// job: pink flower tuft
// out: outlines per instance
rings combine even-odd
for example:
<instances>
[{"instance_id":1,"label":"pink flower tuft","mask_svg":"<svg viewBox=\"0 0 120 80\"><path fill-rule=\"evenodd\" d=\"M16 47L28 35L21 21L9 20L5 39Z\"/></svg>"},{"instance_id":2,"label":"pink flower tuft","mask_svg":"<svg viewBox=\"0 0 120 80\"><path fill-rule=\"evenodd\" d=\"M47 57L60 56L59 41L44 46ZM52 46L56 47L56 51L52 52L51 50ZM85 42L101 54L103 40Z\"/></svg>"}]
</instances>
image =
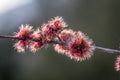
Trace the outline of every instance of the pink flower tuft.
<instances>
[{"instance_id":1,"label":"pink flower tuft","mask_svg":"<svg viewBox=\"0 0 120 80\"><path fill-rule=\"evenodd\" d=\"M55 51L56 51L61 54L67 54L69 50L67 46L60 44L56 44L54 47Z\"/></svg>"},{"instance_id":2,"label":"pink flower tuft","mask_svg":"<svg viewBox=\"0 0 120 80\"><path fill-rule=\"evenodd\" d=\"M29 35L32 30L32 26L26 25L21 25L19 29L21 29L17 32L16 33L15 37L22 38L22 39L28 37L29 37Z\"/></svg>"},{"instance_id":3,"label":"pink flower tuft","mask_svg":"<svg viewBox=\"0 0 120 80\"><path fill-rule=\"evenodd\" d=\"M58 17L56 17L53 19L51 19L53 20L48 22L51 23L55 25L58 30L62 29L63 28L67 27L67 25L64 21L62 17L56 16Z\"/></svg>"},{"instance_id":4,"label":"pink flower tuft","mask_svg":"<svg viewBox=\"0 0 120 80\"><path fill-rule=\"evenodd\" d=\"M61 40L61 41L66 42L70 41L75 35L75 32L71 29L66 29L62 31L61 32L59 35L59 36Z\"/></svg>"},{"instance_id":5,"label":"pink flower tuft","mask_svg":"<svg viewBox=\"0 0 120 80\"><path fill-rule=\"evenodd\" d=\"M39 42L34 42L33 46L32 44L30 48L32 53L33 51L34 53L39 50L42 46L43 44Z\"/></svg>"},{"instance_id":6,"label":"pink flower tuft","mask_svg":"<svg viewBox=\"0 0 120 80\"><path fill-rule=\"evenodd\" d=\"M43 34L44 36L44 40L47 41L53 40L56 36L58 31L56 29L54 25L52 24L48 24L44 25L44 27L42 29Z\"/></svg>"},{"instance_id":7,"label":"pink flower tuft","mask_svg":"<svg viewBox=\"0 0 120 80\"><path fill-rule=\"evenodd\" d=\"M34 39L42 40L42 31L39 29L37 29L37 30L33 32L30 36L33 40Z\"/></svg>"},{"instance_id":8,"label":"pink flower tuft","mask_svg":"<svg viewBox=\"0 0 120 80\"><path fill-rule=\"evenodd\" d=\"M62 32L59 34L59 36L60 40L65 43L66 43L66 46L65 44L61 45L63 44L56 44L54 48L56 52L57 51L58 53L65 54L63 53L67 54L69 50L68 45L67 47L67 42L68 44L69 42L74 36L75 32L72 31L74 30L69 29L67 30L60 31Z\"/></svg>"},{"instance_id":9,"label":"pink flower tuft","mask_svg":"<svg viewBox=\"0 0 120 80\"><path fill-rule=\"evenodd\" d=\"M87 58L91 57L92 53L91 53L93 49L92 46L92 41L87 38L83 33L79 31L79 32L76 33L76 34L72 40L69 44L69 52L68 56L72 59L75 59L77 61L81 61Z\"/></svg>"},{"instance_id":10,"label":"pink flower tuft","mask_svg":"<svg viewBox=\"0 0 120 80\"><path fill-rule=\"evenodd\" d=\"M29 45L31 41L29 40L24 41L22 40L18 40L15 44L14 46L16 50L17 49L18 52L24 52L26 47L27 48L28 48L28 44Z\"/></svg>"},{"instance_id":11,"label":"pink flower tuft","mask_svg":"<svg viewBox=\"0 0 120 80\"><path fill-rule=\"evenodd\" d=\"M16 48L18 52L24 52L25 50L24 42L21 40L19 40L19 41L15 43L14 48L15 46L15 50Z\"/></svg>"},{"instance_id":12,"label":"pink flower tuft","mask_svg":"<svg viewBox=\"0 0 120 80\"><path fill-rule=\"evenodd\" d=\"M57 35L62 28L66 27L66 25L62 18L60 17L54 17L56 18L51 20L53 21L49 21L49 23L48 24L44 24L42 27L42 31L45 39L47 39L44 41L47 41L54 40Z\"/></svg>"},{"instance_id":13,"label":"pink flower tuft","mask_svg":"<svg viewBox=\"0 0 120 80\"><path fill-rule=\"evenodd\" d=\"M43 44L42 43L42 31L38 29L36 31L35 30L31 36L32 39L36 39L41 41L39 42L34 42L32 45L31 43L30 49L31 51L35 53L35 52L39 50L39 48L41 48Z\"/></svg>"},{"instance_id":14,"label":"pink flower tuft","mask_svg":"<svg viewBox=\"0 0 120 80\"><path fill-rule=\"evenodd\" d=\"M116 71L120 71L120 56L118 56L116 60L116 62L115 67Z\"/></svg>"},{"instance_id":15,"label":"pink flower tuft","mask_svg":"<svg viewBox=\"0 0 120 80\"><path fill-rule=\"evenodd\" d=\"M18 52L24 52L26 47L27 49L28 47L31 42L30 38L29 40L30 36L29 35L32 30L32 26L27 25L23 26L25 25L21 25L20 28L20 29L17 33L16 31L15 37L17 37L21 39L17 41L14 46L15 48L15 50L16 48Z\"/></svg>"}]
</instances>

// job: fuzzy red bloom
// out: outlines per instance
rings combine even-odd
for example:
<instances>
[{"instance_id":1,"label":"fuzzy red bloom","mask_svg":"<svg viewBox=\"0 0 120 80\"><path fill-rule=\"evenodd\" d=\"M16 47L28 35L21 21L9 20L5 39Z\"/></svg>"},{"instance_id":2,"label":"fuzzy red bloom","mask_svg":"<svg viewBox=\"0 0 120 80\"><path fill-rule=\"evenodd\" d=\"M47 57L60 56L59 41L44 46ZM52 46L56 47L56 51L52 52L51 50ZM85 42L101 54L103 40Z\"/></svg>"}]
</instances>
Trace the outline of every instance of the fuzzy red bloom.
<instances>
[{"instance_id":1,"label":"fuzzy red bloom","mask_svg":"<svg viewBox=\"0 0 120 80\"><path fill-rule=\"evenodd\" d=\"M48 24L44 25L44 27L42 29L44 37L45 40L46 38L46 41L53 40L56 36L58 31L53 24Z\"/></svg>"},{"instance_id":2,"label":"fuzzy red bloom","mask_svg":"<svg viewBox=\"0 0 120 80\"><path fill-rule=\"evenodd\" d=\"M37 51L41 48L43 44L39 42L34 42L33 46L32 44L30 48L31 50L31 51L35 53Z\"/></svg>"},{"instance_id":3,"label":"fuzzy red bloom","mask_svg":"<svg viewBox=\"0 0 120 80\"><path fill-rule=\"evenodd\" d=\"M41 48L43 44L42 43L42 30L41 32L38 28L36 31L35 30L31 36L32 39L36 39L41 41L39 42L34 42L32 45L31 43L30 50L35 53L37 51Z\"/></svg>"},{"instance_id":4,"label":"fuzzy red bloom","mask_svg":"<svg viewBox=\"0 0 120 80\"><path fill-rule=\"evenodd\" d=\"M53 20L49 22L55 25L57 30L59 30L63 28L67 27L67 26L62 17L57 16L58 17L56 17L53 19L51 19Z\"/></svg>"},{"instance_id":5,"label":"fuzzy red bloom","mask_svg":"<svg viewBox=\"0 0 120 80\"><path fill-rule=\"evenodd\" d=\"M30 36L33 40L34 39L42 40L42 31L39 29L37 29L37 30L33 32Z\"/></svg>"},{"instance_id":6,"label":"fuzzy red bloom","mask_svg":"<svg viewBox=\"0 0 120 80\"><path fill-rule=\"evenodd\" d=\"M26 47L27 49L28 47L31 42L30 38L29 40L30 36L29 35L32 29L32 26L27 25L23 26L25 25L21 25L20 28L20 29L17 33L16 31L15 37L17 37L21 39L17 41L14 46L15 48L15 50L16 48L18 52L24 52Z\"/></svg>"},{"instance_id":7,"label":"fuzzy red bloom","mask_svg":"<svg viewBox=\"0 0 120 80\"><path fill-rule=\"evenodd\" d=\"M16 33L15 37L22 38L22 39L28 37L29 37L29 35L32 30L32 26L26 25L21 25L19 29L21 29L17 32Z\"/></svg>"},{"instance_id":8,"label":"fuzzy red bloom","mask_svg":"<svg viewBox=\"0 0 120 80\"><path fill-rule=\"evenodd\" d=\"M116 71L120 71L120 56L118 56L116 60L116 62L115 67Z\"/></svg>"},{"instance_id":9,"label":"fuzzy red bloom","mask_svg":"<svg viewBox=\"0 0 120 80\"><path fill-rule=\"evenodd\" d=\"M65 43L66 43L66 45L64 44L56 44L54 48L58 53L60 53L65 54L63 53L67 54L69 50L68 46L67 45L69 44L67 44L74 36L75 32L72 31L74 30L69 29L67 30L60 31L62 32L59 34L59 36L60 40Z\"/></svg>"},{"instance_id":10,"label":"fuzzy red bloom","mask_svg":"<svg viewBox=\"0 0 120 80\"><path fill-rule=\"evenodd\" d=\"M48 24L44 24L42 27L42 31L45 39L46 39L46 41L54 40L57 35L62 28L66 27L66 25L62 18L60 17L54 17L56 18L51 20L53 21L51 21L50 20Z\"/></svg>"},{"instance_id":11,"label":"fuzzy red bloom","mask_svg":"<svg viewBox=\"0 0 120 80\"><path fill-rule=\"evenodd\" d=\"M54 47L55 51L56 51L61 54L66 54L69 50L67 46L60 44L56 44Z\"/></svg>"},{"instance_id":12,"label":"fuzzy red bloom","mask_svg":"<svg viewBox=\"0 0 120 80\"><path fill-rule=\"evenodd\" d=\"M15 42L14 48L15 46L15 50L16 48L18 52L24 52L25 50L24 42L21 40L20 39L16 44Z\"/></svg>"},{"instance_id":13,"label":"fuzzy red bloom","mask_svg":"<svg viewBox=\"0 0 120 80\"><path fill-rule=\"evenodd\" d=\"M71 29L66 30L68 29L66 29L62 31L61 32L59 35L59 39L60 37L61 41L66 42L70 41L75 35L75 32Z\"/></svg>"},{"instance_id":14,"label":"fuzzy red bloom","mask_svg":"<svg viewBox=\"0 0 120 80\"><path fill-rule=\"evenodd\" d=\"M88 39L83 33L79 31L80 32L77 32L75 36L69 44L69 52L68 56L72 59L74 59L78 61L81 61L87 58L91 57L92 54L91 53L93 49L91 44L92 44L91 40Z\"/></svg>"}]
</instances>

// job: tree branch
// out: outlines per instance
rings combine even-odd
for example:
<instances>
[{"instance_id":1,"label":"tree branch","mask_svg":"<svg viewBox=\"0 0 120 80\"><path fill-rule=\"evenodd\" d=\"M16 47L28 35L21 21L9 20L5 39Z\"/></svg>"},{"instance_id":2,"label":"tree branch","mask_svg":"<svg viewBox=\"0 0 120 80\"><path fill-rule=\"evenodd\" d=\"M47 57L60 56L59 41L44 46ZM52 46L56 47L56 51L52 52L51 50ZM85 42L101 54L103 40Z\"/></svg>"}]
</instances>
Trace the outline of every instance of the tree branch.
<instances>
[{"instance_id":1,"label":"tree branch","mask_svg":"<svg viewBox=\"0 0 120 80\"><path fill-rule=\"evenodd\" d=\"M111 49L97 46L93 46L95 49L96 50L103 52L112 53L120 53L120 50ZM24 39L13 36L0 35L0 38L7 39L13 39L18 40L22 40ZM65 44L64 42L55 40L56 41L50 41L47 43L60 44L66 45ZM36 42L40 42L43 43L41 41L36 39L31 39L30 37L31 40Z\"/></svg>"},{"instance_id":2,"label":"tree branch","mask_svg":"<svg viewBox=\"0 0 120 80\"><path fill-rule=\"evenodd\" d=\"M95 50L96 50L109 53L120 53L120 50L111 49L107 48L100 47L98 46L94 46Z\"/></svg>"}]
</instances>

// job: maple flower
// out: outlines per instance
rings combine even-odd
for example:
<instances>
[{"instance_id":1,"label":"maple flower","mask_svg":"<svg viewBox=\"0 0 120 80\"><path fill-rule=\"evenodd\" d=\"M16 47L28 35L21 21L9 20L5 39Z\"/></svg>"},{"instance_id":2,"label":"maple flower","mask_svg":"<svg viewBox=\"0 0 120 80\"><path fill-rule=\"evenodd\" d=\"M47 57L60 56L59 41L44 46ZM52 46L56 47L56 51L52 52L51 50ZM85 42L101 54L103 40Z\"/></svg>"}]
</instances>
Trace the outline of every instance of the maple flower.
<instances>
[{"instance_id":1,"label":"maple flower","mask_svg":"<svg viewBox=\"0 0 120 80\"><path fill-rule=\"evenodd\" d=\"M36 42L33 42L30 47L31 52L35 52L34 53L39 50L42 46L43 45L42 40L42 31L39 29L37 29L37 30L32 33L34 34L31 34L31 38L34 39L40 40Z\"/></svg>"},{"instance_id":2,"label":"maple flower","mask_svg":"<svg viewBox=\"0 0 120 80\"><path fill-rule=\"evenodd\" d=\"M35 53L36 52L43 46L43 44L39 42L34 42L30 47L31 52Z\"/></svg>"},{"instance_id":3,"label":"maple flower","mask_svg":"<svg viewBox=\"0 0 120 80\"><path fill-rule=\"evenodd\" d=\"M34 31L30 36L33 40L34 39L42 40L42 31L39 29L38 29Z\"/></svg>"},{"instance_id":4,"label":"maple flower","mask_svg":"<svg viewBox=\"0 0 120 80\"><path fill-rule=\"evenodd\" d=\"M76 33L76 34L69 44L69 52L68 56L72 59L75 59L77 61L81 61L87 58L91 57L92 53L91 53L93 49L92 46L92 41L86 37L83 33L79 31L79 32Z\"/></svg>"},{"instance_id":5,"label":"maple flower","mask_svg":"<svg viewBox=\"0 0 120 80\"><path fill-rule=\"evenodd\" d=\"M120 56L118 56L116 60L115 67L116 71L120 71Z\"/></svg>"},{"instance_id":6,"label":"maple flower","mask_svg":"<svg viewBox=\"0 0 120 80\"><path fill-rule=\"evenodd\" d=\"M53 21L49 21L48 24L44 24L42 27L42 31L45 39L46 39L46 41L54 40L59 32L62 28L67 27L66 23L63 21L62 17L55 17L55 18L51 20Z\"/></svg>"},{"instance_id":7,"label":"maple flower","mask_svg":"<svg viewBox=\"0 0 120 80\"><path fill-rule=\"evenodd\" d=\"M65 54L63 53L67 54L69 50L67 43L74 37L75 33L73 30L69 29L68 30L66 29L62 31L61 32L59 35L60 41L64 42L66 44L55 44L54 48L56 52L57 51L58 53Z\"/></svg>"},{"instance_id":8,"label":"maple flower","mask_svg":"<svg viewBox=\"0 0 120 80\"><path fill-rule=\"evenodd\" d=\"M29 35L32 30L32 26L26 25L21 25L19 29L20 29L17 33L16 31L15 37L19 38L21 39L17 41L14 46L15 48L15 50L16 48L18 52L24 52L26 47L27 49L30 43L31 43L30 36Z\"/></svg>"},{"instance_id":9,"label":"maple flower","mask_svg":"<svg viewBox=\"0 0 120 80\"><path fill-rule=\"evenodd\" d=\"M61 54L66 54L69 50L67 46L61 44L58 44L54 45L55 52L56 51Z\"/></svg>"},{"instance_id":10,"label":"maple flower","mask_svg":"<svg viewBox=\"0 0 120 80\"><path fill-rule=\"evenodd\" d=\"M53 18L51 22L50 20L49 23L53 23L56 27L56 29L60 30L61 29L67 27L67 25L64 21L62 17L56 16L58 17Z\"/></svg>"}]
</instances>

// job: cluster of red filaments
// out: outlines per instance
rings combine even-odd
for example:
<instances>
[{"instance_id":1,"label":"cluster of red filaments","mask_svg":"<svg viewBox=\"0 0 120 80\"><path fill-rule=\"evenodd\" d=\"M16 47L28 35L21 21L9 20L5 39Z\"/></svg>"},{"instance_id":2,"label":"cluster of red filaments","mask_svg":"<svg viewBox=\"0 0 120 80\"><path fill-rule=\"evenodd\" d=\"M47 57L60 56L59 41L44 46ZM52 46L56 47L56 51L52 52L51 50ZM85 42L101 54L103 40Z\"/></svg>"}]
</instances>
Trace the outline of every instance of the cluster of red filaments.
<instances>
[{"instance_id":1,"label":"cluster of red filaments","mask_svg":"<svg viewBox=\"0 0 120 80\"><path fill-rule=\"evenodd\" d=\"M43 24L42 27L39 28L35 30L31 29L34 27L27 25L21 25L20 29L17 33L16 31L15 37L20 38L15 44L14 46L16 50L17 49L18 52L25 52L25 49L30 49L30 51L34 53L38 51L40 48L50 44L50 43L54 43L54 47L55 51L56 51L60 54L66 55L67 56L77 61L81 61L87 58L90 58L93 53L91 52L93 51L92 42L89 38L80 31L77 32L72 30L73 29L63 29L68 26L66 24L63 20L62 17L56 17L50 21L46 24Z\"/></svg>"},{"instance_id":2,"label":"cluster of red filaments","mask_svg":"<svg viewBox=\"0 0 120 80\"><path fill-rule=\"evenodd\" d=\"M116 71L120 71L120 56L118 56L116 62L115 67Z\"/></svg>"}]
</instances>

